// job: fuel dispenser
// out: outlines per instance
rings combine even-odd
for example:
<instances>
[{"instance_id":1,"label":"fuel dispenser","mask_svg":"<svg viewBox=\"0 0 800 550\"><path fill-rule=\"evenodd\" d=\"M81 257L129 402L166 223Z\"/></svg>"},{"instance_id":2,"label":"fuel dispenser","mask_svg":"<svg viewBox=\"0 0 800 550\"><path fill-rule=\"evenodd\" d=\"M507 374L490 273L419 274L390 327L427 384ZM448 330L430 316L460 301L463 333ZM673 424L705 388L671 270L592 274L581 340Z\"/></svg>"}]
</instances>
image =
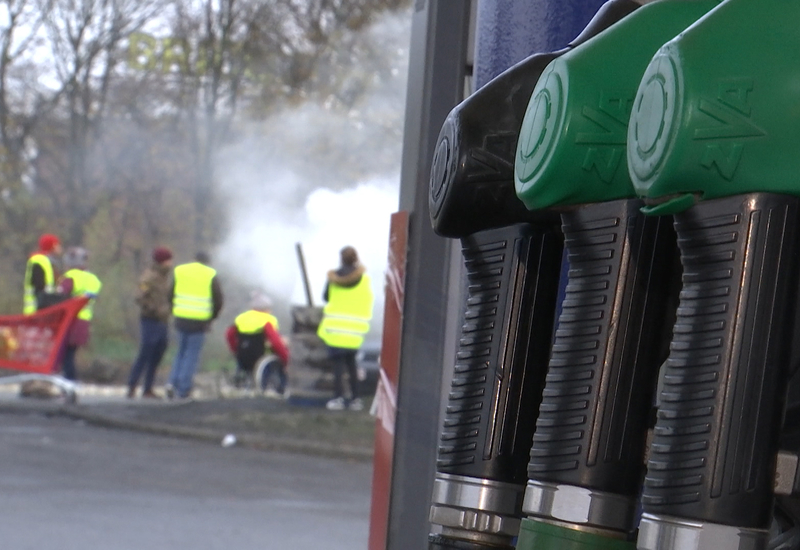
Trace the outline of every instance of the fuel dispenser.
<instances>
[{"instance_id":1,"label":"fuel dispenser","mask_svg":"<svg viewBox=\"0 0 800 550\"><path fill-rule=\"evenodd\" d=\"M430 206L434 228L441 235L462 239L469 283L466 312L441 439L430 517L435 530L430 539L431 549L513 548L523 514L537 518L523 521L517 548L629 548L635 524L634 512L642 478L645 435L657 369L665 357L670 327L668 280L678 272L677 251L669 222L642 216L625 165L626 127L635 90L650 57L663 44L719 3L713 0L671 0L641 7L631 2L609 2L585 32L566 50L531 57L494 80L451 112L441 131L432 172ZM551 342L561 244L554 216L560 217L570 262L569 281L555 340ZM516 149L516 191L525 208L513 198L504 154L523 117L519 99L530 100Z\"/></svg>"},{"instance_id":2,"label":"fuel dispenser","mask_svg":"<svg viewBox=\"0 0 800 550\"><path fill-rule=\"evenodd\" d=\"M646 213L655 216L673 214L683 268L682 287L642 496L643 511L637 545L640 550L757 550L767 549L775 499L773 486L786 398L798 282L798 206L800 165L796 151L800 140L800 70L798 64L800 6L797 2L726 0L698 23L661 47L643 74L630 119L627 152L630 174L638 194L647 202Z\"/></svg>"},{"instance_id":3,"label":"fuel dispenser","mask_svg":"<svg viewBox=\"0 0 800 550\"><path fill-rule=\"evenodd\" d=\"M549 63L533 90L518 141L515 176L517 194L529 210L560 210L570 269L530 454L518 550L633 549L639 497L644 474L646 438L659 367L665 359L675 306L680 269L671 221L643 215L626 167L627 124L635 93L647 64L659 47L719 4L715 0L669 0L645 5L592 40Z\"/></svg>"},{"instance_id":4,"label":"fuel dispenser","mask_svg":"<svg viewBox=\"0 0 800 550\"><path fill-rule=\"evenodd\" d=\"M637 8L638 4L630 0L611 0L602 7L586 28L565 50L534 55L500 75L451 111L440 132L433 161L429 202L432 225L437 234L461 240L467 275L465 314L439 448L430 517L435 531L429 536L431 550L455 549L512 548L519 529L528 457L550 351L563 245L558 214L550 211L529 212L515 194L513 171L517 137L530 95L547 63L596 35Z\"/></svg>"}]
</instances>

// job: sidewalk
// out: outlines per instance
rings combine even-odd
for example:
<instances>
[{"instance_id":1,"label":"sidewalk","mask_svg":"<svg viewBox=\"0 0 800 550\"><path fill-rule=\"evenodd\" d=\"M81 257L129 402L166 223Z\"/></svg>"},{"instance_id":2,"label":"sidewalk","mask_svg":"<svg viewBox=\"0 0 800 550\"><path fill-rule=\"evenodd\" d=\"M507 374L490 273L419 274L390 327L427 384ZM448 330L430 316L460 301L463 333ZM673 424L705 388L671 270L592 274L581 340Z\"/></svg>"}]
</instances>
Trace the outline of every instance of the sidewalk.
<instances>
[{"instance_id":1,"label":"sidewalk","mask_svg":"<svg viewBox=\"0 0 800 550\"><path fill-rule=\"evenodd\" d=\"M85 385L79 386L77 403L69 404L62 398L20 397L18 385L0 386L0 414L33 414L56 415L82 420L93 425L203 441L219 445L229 433L235 437L236 445L266 450L303 453L362 461L371 461L373 453L374 420L366 411L329 411L324 408L324 401L315 396L297 395L285 400L244 393L224 398L207 396L187 401L127 399L124 387Z\"/></svg>"}]
</instances>

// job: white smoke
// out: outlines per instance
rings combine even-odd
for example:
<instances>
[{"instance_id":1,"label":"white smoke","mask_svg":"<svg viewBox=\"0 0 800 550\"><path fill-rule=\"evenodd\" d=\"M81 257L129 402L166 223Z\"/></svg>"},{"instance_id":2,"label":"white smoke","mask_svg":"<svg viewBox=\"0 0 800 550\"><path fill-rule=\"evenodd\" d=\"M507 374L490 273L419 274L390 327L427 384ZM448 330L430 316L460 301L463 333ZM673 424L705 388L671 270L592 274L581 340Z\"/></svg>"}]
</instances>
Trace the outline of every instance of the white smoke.
<instances>
[{"instance_id":1,"label":"white smoke","mask_svg":"<svg viewBox=\"0 0 800 550\"><path fill-rule=\"evenodd\" d=\"M320 187L310 192L302 208L289 207L269 198L270 190L277 188L296 188L296 175L284 172L277 178L270 176L271 185L263 185L263 195L252 195L235 200L237 204L230 237L215 254L215 263L226 266L240 281L253 288L265 289L276 302L289 302L293 305L305 305L307 300L295 243L302 245L313 304L321 306L327 270L338 267L340 249L347 245L355 247L372 280L375 302L373 332L379 332L382 323L384 274L387 262L390 216L398 207L398 176L361 182L354 187L338 191ZM244 175L240 172L233 172L235 179Z\"/></svg>"},{"instance_id":2,"label":"white smoke","mask_svg":"<svg viewBox=\"0 0 800 550\"><path fill-rule=\"evenodd\" d=\"M282 111L263 123L249 125L246 137L220 153L217 164L219 186L230 213L229 237L214 254L215 263L249 287L266 290L277 304L306 305L306 296L295 245L302 244L314 306L321 306L327 271L338 266L340 249L347 245L355 247L371 278L376 299L371 339L380 338L384 303L384 279L387 263L390 217L398 208L400 169L410 21L408 14L393 14L385 17L365 33L370 59L350 73L346 80L367 91L346 107L335 97ZM379 70L372 71L371 63L377 63ZM385 55L375 57L385 47Z\"/></svg>"},{"instance_id":3,"label":"white smoke","mask_svg":"<svg viewBox=\"0 0 800 550\"><path fill-rule=\"evenodd\" d=\"M371 275L373 287L376 297L380 297L378 311L383 312L383 284L388 251L390 215L398 209L398 178L392 179L366 181L353 188L338 192L325 189L316 190L309 196L305 210L308 217L310 231L303 242L309 274L317 274L317 284L311 282L312 291L317 290L317 297L321 294L324 280L320 280L320 275L339 264L339 249L346 245L354 246L359 253L360 259ZM300 299L295 288L294 300Z\"/></svg>"}]
</instances>

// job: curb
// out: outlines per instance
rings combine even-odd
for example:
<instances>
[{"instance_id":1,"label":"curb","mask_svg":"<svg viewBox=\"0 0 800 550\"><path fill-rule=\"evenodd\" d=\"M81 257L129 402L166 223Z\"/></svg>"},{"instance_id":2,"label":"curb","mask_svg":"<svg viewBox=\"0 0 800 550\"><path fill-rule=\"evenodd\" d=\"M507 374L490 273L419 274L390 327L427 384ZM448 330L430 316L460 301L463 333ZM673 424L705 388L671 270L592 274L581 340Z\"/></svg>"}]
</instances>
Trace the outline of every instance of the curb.
<instances>
[{"instance_id":1,"label":"curb","mask_svg":"<svg viewBox=\"0 0 800 550\"><path fill-rule=\"evenodd\" d=\"M227 434L220 431L158 423L127 420L92 412L84 406L52 402L17 402L15 403L0 403L0 413L38 413L50 416L60 416L83 421L96 426L134 431L156 435L209 442L219 445ZM373 449L325 444L321 442L287 438L266 437L247 433L235 434L237 446L263 450L307 454L318 456L369 462L373 459Z\"/></svg>"}]
</instances>

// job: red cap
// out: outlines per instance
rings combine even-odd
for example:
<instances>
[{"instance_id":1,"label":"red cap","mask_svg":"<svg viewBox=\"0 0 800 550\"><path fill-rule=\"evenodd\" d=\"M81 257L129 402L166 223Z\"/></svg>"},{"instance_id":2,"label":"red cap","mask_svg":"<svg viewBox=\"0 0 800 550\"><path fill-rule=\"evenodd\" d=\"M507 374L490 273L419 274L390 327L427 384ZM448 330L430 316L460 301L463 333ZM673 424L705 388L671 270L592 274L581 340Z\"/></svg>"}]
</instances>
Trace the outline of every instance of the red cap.
<instances>
[{"instance_id":1,"label":"red cap","mask_svg":"<svg viewBox=\"0 0 800 550\"><path fill-rule=\"evenodd\" d=\"M49 234L44 234L40 236L38 243L40 251L45 252L51 252L56 246L60 244L60 240L55 235Z\"/></svg>"},{"instance_id":2,"label":"red cap","mask_svg":"<svg viewBox=\"0 0 800 550\"><path fill-rule=\"evenodd\" d=\"M155 247L152 252L152 259L158 263L162 263L172 258L172 253L169 248L163 247Z\"/></svg>"}]
</instances>

